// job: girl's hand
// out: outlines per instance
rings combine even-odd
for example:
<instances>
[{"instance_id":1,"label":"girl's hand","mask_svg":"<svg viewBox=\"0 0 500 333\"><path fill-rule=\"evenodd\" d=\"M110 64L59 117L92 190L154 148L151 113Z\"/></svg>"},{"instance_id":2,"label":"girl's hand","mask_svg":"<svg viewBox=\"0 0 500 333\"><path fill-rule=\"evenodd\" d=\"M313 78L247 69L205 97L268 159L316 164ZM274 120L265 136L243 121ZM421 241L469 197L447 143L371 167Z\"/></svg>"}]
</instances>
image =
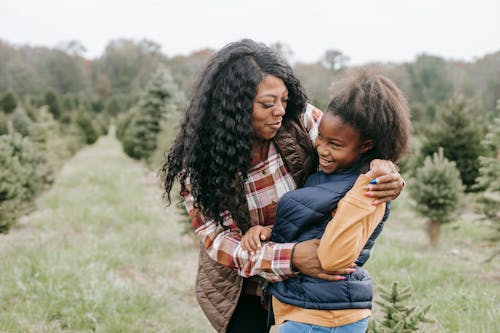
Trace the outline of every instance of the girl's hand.
<instances>
[{"instance_id":1,"label":"girl's hand","mask_svg":"<svg viewBox=\"0 0 500 333\"><path fill-rule=\"evenodd\" d=\"M396 166L391 161L375 159L370 162L370 171L366 174L374 180L364 188L367 190L366 195L375 199L372 203L374 205L396 199L399 195L404 187L405 182L397 170Z\"/></svg>"},{"instance_id":2,"label":"girl's hand","mask_svg":"<svg viewBox=\"0 0 500 333\"><path fill-rule=\"evenodd\" d=\"M266 227L259 225L250 228L243 236L241 242L241 247L246 251L253 255L261 246L261 241L267 241L270 239L272 230L270 227Z\"/></svg>"}]
</instances>

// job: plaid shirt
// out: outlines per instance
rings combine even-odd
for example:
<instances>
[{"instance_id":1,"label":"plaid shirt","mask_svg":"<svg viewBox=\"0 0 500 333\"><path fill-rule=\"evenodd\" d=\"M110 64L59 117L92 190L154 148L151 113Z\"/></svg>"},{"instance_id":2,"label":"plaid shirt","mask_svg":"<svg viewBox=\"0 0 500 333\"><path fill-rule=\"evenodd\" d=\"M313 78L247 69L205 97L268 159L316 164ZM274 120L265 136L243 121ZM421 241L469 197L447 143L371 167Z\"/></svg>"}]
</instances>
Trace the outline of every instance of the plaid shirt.
<instances>
[{"instance_id":1,"label":"plaid shirt","mask_svg":"<svg viewBox=\"0 0 500 333\"><path fill-rule=\"evenodd\" d=\"M210 257L223 265L233 268L243 277L249 277L257 275L271 282L281 281L294 275L292 271L291 258L293 248L296 243L275 243L271 242L263 243L260 249L254 255L250 255L242 249L240 242L242 237L242 233L228 211L224 213L223 227L219 226L212 220L205 218L198 209L194 208L194 199L190 192L189 179L186 179L186 190L183 194L184 202L196 234L205 247ZM278 200L287 192L296 189L296 185L274 143L270 140L267 152L267 158L263 159L256 155L252 157L252 166L249 171L244 185L250 214L250 225L273 225ZM320 110L309 104L302 120L305 127L308 131L313 142L317 135L317 130L322 114Z\"/></svg>"}]
</instances>

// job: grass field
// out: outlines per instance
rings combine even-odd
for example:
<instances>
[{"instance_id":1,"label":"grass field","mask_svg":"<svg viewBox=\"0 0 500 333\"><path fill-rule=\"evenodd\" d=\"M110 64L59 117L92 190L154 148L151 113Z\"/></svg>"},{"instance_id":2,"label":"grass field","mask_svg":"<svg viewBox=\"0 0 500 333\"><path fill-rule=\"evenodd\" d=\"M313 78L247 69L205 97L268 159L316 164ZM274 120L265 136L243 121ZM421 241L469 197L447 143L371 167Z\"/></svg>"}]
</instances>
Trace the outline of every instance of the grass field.
<instances>
[{"instance_id":1,"label":"grass field","mask_svg":"<svg viewBox=\"0 0 500 333\"><path fill-rule=\"evenodd\" d=\"M148 172L144 166L126 157L114 137L106 137L79 153L65 165L52 189L38 200L38 210L23 219L6 235L0 235L0 332L213 332L196 303L193 293L198 249L192 236L182 234L184 227L179 221L183 218L175 207L165 208L155 175ZM500 332L500 257L489 264L483 262L493 250L492 245L484 240L488 235L488 227L473 221L471 213L466 214L456 223L444 227L440 246L434 249L429 247L423 231L422 221L411 214L405 195L393 204L393 213L367 265L376 286L389 286L395 280L412 287L415 296L409 302L420 306L432 303L431 316L436 322L423 327L422 332ZM379 310L374 308L375 316L380 316Z\"/></svg>"},{"instance_id":2,"label":"grass field","mask_svg":"<svg viewBox=\"0 0 500 333\"><path fill-rule=\"evenodd\" d=\"M180 218L176 207L166 209L154 174L148 173L144 166L127 158L114 138L106 137L79 153L65 165L52 189L40 198L37 211L23 219L8 235L0 235L0 332L213 332L197 305L193 292L197 260L195 243L192 237L180 235L184 227L178 222Z\"/></svg>"}]
</instances>

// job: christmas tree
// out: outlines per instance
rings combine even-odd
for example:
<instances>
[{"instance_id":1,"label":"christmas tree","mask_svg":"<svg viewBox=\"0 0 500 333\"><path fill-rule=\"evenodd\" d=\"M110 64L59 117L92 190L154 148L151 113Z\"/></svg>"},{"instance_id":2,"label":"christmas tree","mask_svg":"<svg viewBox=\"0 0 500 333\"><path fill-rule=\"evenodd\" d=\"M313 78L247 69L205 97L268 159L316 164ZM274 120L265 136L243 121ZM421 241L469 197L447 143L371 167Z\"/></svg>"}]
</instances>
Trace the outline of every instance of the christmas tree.
<instances>
[{"instance_id":1,"label":"christmas tree","mask_svg":"<svg viewBox=\"0 0 500 333\"><path fill-rule=\"evenodd\" d=\"M412 296L409 286L400 290L397 282L393 282L391 289L389 290L382 288L380 296L383 301L375 301L381 308L385 318L382 321L372 320L367 331L369 333L410 333L419 331L419 325L422 323L432 323L433 321L426 317L426 315L431 306L429 305L422 309L420 309L406 305L406 301Z\"/></svg>"},{"instance_id":2,"label":"christmas tree","mask_svg":"<svg viewBox=\"0 0 500 333\"><path fill-rule=\"evenodd\" d=\"M436 152L433 157L427 157L424 162L424 165L416 170L415 178L411 181L410 194L415 203L413 207L419 215L428 218L427 232L433 246L438 244L441 224L452 221L458 211L463 193L463 186L460 179L460 174L456 167L454 162L451 162L444 158L442 147L437 154Z\"/></svg>"}]
</instances>

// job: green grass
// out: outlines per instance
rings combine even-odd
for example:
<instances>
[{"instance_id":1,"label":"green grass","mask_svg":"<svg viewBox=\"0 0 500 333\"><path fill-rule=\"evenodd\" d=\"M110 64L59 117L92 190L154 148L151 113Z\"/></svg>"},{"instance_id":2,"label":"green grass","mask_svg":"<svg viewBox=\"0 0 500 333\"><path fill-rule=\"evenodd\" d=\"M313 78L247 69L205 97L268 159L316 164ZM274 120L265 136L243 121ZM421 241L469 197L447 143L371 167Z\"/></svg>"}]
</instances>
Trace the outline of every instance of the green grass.
<instances>
[{"instance_id":1,"label":"green grass","mask_svg":"<svg viewBox=\"0 0 500 333\"><path fill-rule=\"evenodd\" d=\"M165 209L155 175L148 172L143 165L125 157L115 139L107 136L93 146L82 151L65 165L52 189L38 201L38 211L24 218L8 235L0 235L0 332L213 332L197 305L193 292L196 269L196 246L192 237L180 235L184 227L178 222L181 218L176 208Z\"/></svg>"},{"instance_id":2,"label":"green grass","mask_svg":"<svg viewBox=\"0 0 500 333\"><path fill-rule=\"evenodd\" d=\"M493 245L486 240L490 231L486 224L476 221L472 213L462 215L456 222L443 225L440 244L435 249L430 246L424 231L425 220L414 215L409 207L407 198L403 195L395 204L388 222L372 253L372 257L366 267L370 272L376 291L375 298L379 293L375 287L383 285L388 288L394 280L411 287L414 293L409 303L422 307L428 304L433 304L429 314L436 322L422 327L422 332L483 332L487 333L500 332L500 257L490 264L483 263L493 250ZM377 306L374 311L376 317L382 316Z\"/></svg>"},{"instance_id":3,"label":"green grass","mask_svg":"<svg viewBox=\"0 0 500 333\"><path fill-rule=\"evenodd\" d=\"M0 332L214 332L198 306L193 293L196 272L197 246L192 236L182 234L186 226L178 222L184 218L175 207L165 208L156 178L143 165L125 157L115 139L109 136L80 152L64 166L52 189L38 201L38 210L20 221L7 235L0 235ZM412 287L414 296L408 302L418 306L432 304L430 316L437 322L423 326L422 332L500 332L500 257L488 265L483 262L493 250L493 245L486 240L490 231L486 225L475 221L470 209L457 222L444 226L439 247L431 249L424 232L424 221L411 213L405 193L394 203L391 216L373 251L367 266L371 274L378 299L377 286L389 287L394 280ZM375 306L374 315L380 318L380 310Z\"/></svg>"}]
</instances>

